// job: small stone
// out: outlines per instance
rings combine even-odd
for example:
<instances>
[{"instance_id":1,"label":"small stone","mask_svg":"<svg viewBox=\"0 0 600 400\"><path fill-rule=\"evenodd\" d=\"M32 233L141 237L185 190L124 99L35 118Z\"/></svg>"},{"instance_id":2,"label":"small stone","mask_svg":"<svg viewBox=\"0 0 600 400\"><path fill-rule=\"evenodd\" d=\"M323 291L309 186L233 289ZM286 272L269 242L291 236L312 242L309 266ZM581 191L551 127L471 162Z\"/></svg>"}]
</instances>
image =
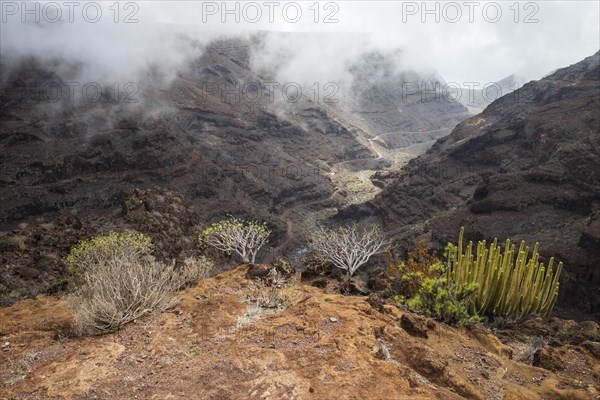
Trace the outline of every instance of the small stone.
<instances>
[{"instance_id":1,"label":"small stone","mask_svg":"<svg viewBox=\"0 0 600 400\"><path fill-rule=\"evenodd\" d=\"M337 318L333 317L329 317L329 321L333 323L334 323L338 321Z\"/></svg>"},{"instance_id":2,"label":"small stone","mask_svg":"<svg viewBox=\"0 0 600 400\"><path fill-rule=\"evenodd\" d=\"M8 342L5 342L2 346L2 350L4 351L8 351L10 346L10 342L6 341Z\"/></svg>"}]
</instances>

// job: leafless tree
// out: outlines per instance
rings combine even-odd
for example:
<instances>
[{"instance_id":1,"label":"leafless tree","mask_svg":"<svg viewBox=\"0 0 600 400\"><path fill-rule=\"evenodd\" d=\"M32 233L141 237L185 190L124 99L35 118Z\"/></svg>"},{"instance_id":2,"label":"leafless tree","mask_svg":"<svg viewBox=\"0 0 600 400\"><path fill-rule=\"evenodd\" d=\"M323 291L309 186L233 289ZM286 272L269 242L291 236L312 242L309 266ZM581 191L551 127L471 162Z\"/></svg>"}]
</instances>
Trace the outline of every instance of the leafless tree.
<instances>
[{"instance_id":1,"label":"leafless tree","mask_svg":"<svg viewBox=\"0 0 600 400\"><path fill-rule=\"evenodd\" d=\"M390 243L377 225L373 225L361 231L355 224L347 227L341 227L336 230L320 227L309 234L309 245L311 249L330 261L337 267L346 271L349 279L358 268L367 262L371 256L387 251L390 247Z\"/></svg>"}]
</instances>

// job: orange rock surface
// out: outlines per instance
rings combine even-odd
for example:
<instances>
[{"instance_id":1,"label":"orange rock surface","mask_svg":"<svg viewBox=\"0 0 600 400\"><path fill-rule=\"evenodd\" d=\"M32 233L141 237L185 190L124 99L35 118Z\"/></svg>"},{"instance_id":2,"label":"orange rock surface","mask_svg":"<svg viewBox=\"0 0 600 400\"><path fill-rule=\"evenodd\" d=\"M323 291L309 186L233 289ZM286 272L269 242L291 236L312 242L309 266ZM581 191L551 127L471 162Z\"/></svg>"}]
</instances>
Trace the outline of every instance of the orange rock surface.
<instances>
[{"instance_id":1,"label":"orange rock surface","mask_svg":"<svg viewBox=\"0 0 600 400\"><path fill-rule=\"evenodd\" d=\"M482 328L454 328L438 323L428 322L427 338L411 335L400 326L403 310L387 305L383 314L372 308L364 298L329 294L313 287L292 284L282 289L288 307L274 313L252 309L251 300L257 284L245 278L246 266L240 266L181 293L181 301L175 310L136 321L118 332L96 337L65 338L72 320L66 301L42 296L0 310L0 339L4 346L0 354L0 399L387 399L597 399L600 392L597 381L600 374L599 362L583 349L564 348L566 362L570 364L563 371L553 372L511 359L512 350Z\"/></svg>"}]
</instances>

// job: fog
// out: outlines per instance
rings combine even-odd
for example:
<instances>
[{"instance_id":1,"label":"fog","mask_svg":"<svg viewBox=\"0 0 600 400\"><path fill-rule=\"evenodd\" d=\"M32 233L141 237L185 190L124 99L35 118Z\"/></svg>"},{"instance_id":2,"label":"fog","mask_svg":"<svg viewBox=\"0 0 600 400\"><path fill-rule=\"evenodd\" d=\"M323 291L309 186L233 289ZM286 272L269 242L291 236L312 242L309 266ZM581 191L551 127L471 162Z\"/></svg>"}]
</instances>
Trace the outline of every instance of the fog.
<instances>
[{"instance_id":1,"label":"fog","mask_svg":"<svg viewBox=\"0 0 600 400\"><path fill-rule=\"evenodd\" d=\"M252 54L253 68L272 71L278 80L308 84L312 82L337 82L341 88L351 83L352 76L347 69L365 51L397 52L397 70L436 71L448 82L494 82L514 73L528 80L537 79L558 68L570 65L596 52L600 47L600 3L592 1L548 2L481 2L397 2L374 1L298 2L164 2L56 2L28 3L4 1L1 5L0 52L5 69L20 58L32 55L46 62L59 59L79 66L79 79L96 82L135 82L152 70L168 81L191 60L201 55L203 48L215 38L251 35L257 31L270 32Z\"/></svg>"}]
</instances>

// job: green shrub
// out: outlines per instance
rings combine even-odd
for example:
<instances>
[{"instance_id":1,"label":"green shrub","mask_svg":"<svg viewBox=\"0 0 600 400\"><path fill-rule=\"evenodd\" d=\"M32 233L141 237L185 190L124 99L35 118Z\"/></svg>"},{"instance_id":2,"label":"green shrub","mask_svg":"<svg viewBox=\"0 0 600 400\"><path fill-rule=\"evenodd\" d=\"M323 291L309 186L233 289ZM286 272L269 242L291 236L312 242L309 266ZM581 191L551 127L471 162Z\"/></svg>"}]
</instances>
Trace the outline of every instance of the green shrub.
<instances>
[{"instance_id":1,"label":"green shrub","mask_svg":"<svg viewBox=\"0 0 600 400\"><path fill-rule=\"evenodd\" d=\"M149 237L141 233L132 231L126 231L122 233L112 232L106 235L94 237L90 239L79 241L70 251L65 260L68 269L75 281L79 281L79 278L82 273L103 265L110 261L118 259L122 261L136 261L149 256L153 253L155 247Z\"/></svg>"},{"instance_id":2,"label":"green shrub","mask_svg":"<svg viewBox=\"0 0 600 400\"><path fill-rule=\"evenodd\" d=\"M267 244L271 231L267 227L266 223L257 221L245 221L245 220L232 217L213 224L209 227L201 232L198 239L201 247L210 246L227 253L230 256L233 251L240 256L243 262L253 264L255 263L256 255L263 245Z\"/></svg>"},{"instance_id":3,"label":"green shrub","mask_svg":"<svg viewBox=\"0 0 600 400\"><path fill-rule=\"evenodd\" d=\"M424 241L420 241L415 248L408 253L408 258L406 262L399 260L391 250L387 252L388 264L388 274L391 278L396 294L404 298L411 298L415 296L420 289L424 279L435 276L435 273L430 266L441 262L434 250L430 253Z\"/></svg>"},{"instance_id":4,"label":"green shrub","mask_svg":"<svg viewBox=\"0 0 600 400\"><path fill-rule=\"evenodd\" d=\"M474 300L470 306L470 314L521 318L531 314L539 314L548 317L552 310L557 298L559 289L559 278L563 265L561 261L555 272L553 270L554 258L550 259L547 268L539 262L538 243L536 243L529 258L529 248L522 241L517 252L514 245L508 239L503 251L495 239L488 249L485 241L478 242L476 253L473 255L473 243L469 242L463 254L463 240L464 228L461 228L457 247L449 243L447 250L449 258L448 267L446 271L446 279L460 285L474 282L478 285L474 295Z\"/></svg>"},{"instance_id":5,"label":"green shrub","mask_svg":"<svg viewBox=\"0 0 600 400\"><path fill-rule=\"evenodd\" d=\"M469 314L469 307L472 301L472 296L477 287L476 283L467 283L459 285L447 280L444 266L441 262L429 266L428 271L420 273L423 278L419 281L420 285L415 296L408 299L401 296L396 297L397 301L405 303L411 310L437 319L449 324L458 325L468 325L482 320L476 315Z\"/></svg>"}]
</instances>

